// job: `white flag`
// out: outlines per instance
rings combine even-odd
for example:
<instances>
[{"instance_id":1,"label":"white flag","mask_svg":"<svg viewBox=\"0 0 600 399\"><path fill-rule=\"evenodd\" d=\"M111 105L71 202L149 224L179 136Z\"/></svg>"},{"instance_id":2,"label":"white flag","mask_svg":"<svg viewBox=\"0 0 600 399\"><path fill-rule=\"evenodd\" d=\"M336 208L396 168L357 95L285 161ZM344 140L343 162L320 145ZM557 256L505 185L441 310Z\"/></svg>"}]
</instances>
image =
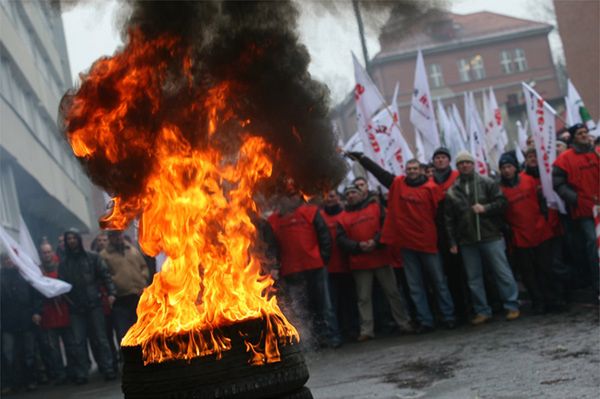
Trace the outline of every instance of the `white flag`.
<instances>
[{"instance_id":1,"label":"white flag","mask_svg":"<svg viewBox=\"0 0 600 399\"><path fill-rule=\"evenodd\" d=\"M495 134L498 140L498 147L500 154L504 152L508 143L508 136L502 120L502 117L500 108L498 105L496 97L492 87L490 87L489 92L489 103L494 117L493 120L494 124Z\"/></svg>"},{"instance_id":2,"label":"white flag","mask_svg":"<svg viewBox=\"0 0 600 399\"><path fill-rule=\"evenodd\" d=\"M582 99L575 87L572 83L570 79L568 79L568 87L567 96L565 99L567 122L569 126L579 123L585 123L589 130L591 131L596 129L596 125L590 115L584 104Z\"/></svg>"},{"instance_id":3,"label":"white flag","mask_svg":"<svg viewBox=\"0 0 600 399\"><path fill-rule=\"evenodd\" d=\"M466 150L469 143L469 138L464 124L459 111L456 105L453 102L452 107L452 114L451 112L452 119L454 123L459 130L462 140L464 144L464 149Z\"/></svg>"},{"instance_id":4,"label":"white flag","mask_svg":"<svg viewBox=\"0 0 600 399\"><path fill-rule=\"evenodd\" d=\"M405 175L405 162L413 158L413 153L401 132L397 103L398 83L395 90L391 106L383 109L373 120L378 139L383 149L386 170L398 176Z\"/></svg>"},{"instance_id":5,"label":"white flag","mask_svg":"<svg viewBox=\"0 0 600 399\"><path fill-rule=\"evenodd\" d=\"M465 114L467 122L467 130L469 134L469 138L471 150L471 153L475 159L475 171L481 175L488 175L489 173L483 136L484 133L483 124L480 117L474 102L473 94L470 92L465 94Z\"/></svg>"},{"instance_id":6,"label":"white flag","mask_svg":"<svg viewBox=\"0 0 600 399\"><path fill-rule=\"evenodd\" d=\"M417 57L414 82L414 86L410 114L410 120L415 128L416 141L419 139L419 132L423 147L423 155L419 154L425 159L430 159L436 149L440 146L440 142L428 83L427 75L421 51L419 49Z\"/></svg>"},{"instance_id":7,"label":"white flag","mask_svg":"<svg viewBox=\"0 0 600 399\"><path fill-rule=\"evenodd\" d=\"M490 166L493 170L498 170L498 162L501 154L499 150L499 146L497 134L497 129L495 129L494 114L488 97L484 91L482 94L483 105L484 141L486 152Z\"/></svg>"},{"instance_id":8,"label":"white flag","mask_svg":"<svg viewBox=\"0 0 600 399\"><path fill-rule=\"evenodd\" d=\"M465 146L462 142L457 126L451 120L443 107L441 100L437 100L437 119L440 125L441 134L444 139L444 145L448 148L450 152L453 157L459 152L465 148Z\"/></svg>"},{"instance_id":9,"label":"white flag","mask_svg":"<svg viewBox=\"0 0 600 399\"><path fill-rule=\"evenodd\" d=\"M542 188L548 207L557 209L562 213L566 213L565 207L563 202L553 189L552 184L552 166L556 158L555 111L537 92L523 81L522 84L523 90L526 102L526 106L535 145Z\"/></svg>"},{"instance_id":10,"label":"white flag","mask_svg":"<svg viewBox=\"0 0 600 399\"><path fill-rule=\"evenodd\" d=\"M525 158L522 151L517 142L515 142L514 145L514 149L517 160L519 164L520 165L521 165L525 162Z\"/></svg>"},{"instance_id":11,"label":"white flag","mask_svg":"<svg viewBox=\"0 0 600 399\"><path fill-rule=\"evenodd\" d=\"M12 261L16 266L20 275L35 289L48 298L55 297L66 293L70 291L72 287L69 283L56 279L43 276L40 268L27 253L8 233L0 224L0 245L6 252Z\"/></svg>"},{"instance_id":12,"label":"white flag","mask_svg":"<svg viewBox=\"0 0 600 399\"><path fill-rule=\"evenodd\" d=\"M385 105L383 98L374 84L364 69L352 53L356 83L354 92L354 96L356 105L357 129L363 145L365 155L384 168L385 166L384 156L382 147L378 140L374 127L372 119L376 111ZM376 179L371 174L369 180L373 188L378 184Z\"/></svg>"},{"instance_id":13,"label":"white flag","mask_svg":"<svg viewBox=\"0 0 600 399\"><path fill-rule=\"evenodd\" d=\"M518 148L519 148L524 152L528 151L527 150L527 141L528 137L527 133L528 125L528 121L527 121L523 124L519 121L516 122L517 128Z\"/></svg>"}]
</instances>

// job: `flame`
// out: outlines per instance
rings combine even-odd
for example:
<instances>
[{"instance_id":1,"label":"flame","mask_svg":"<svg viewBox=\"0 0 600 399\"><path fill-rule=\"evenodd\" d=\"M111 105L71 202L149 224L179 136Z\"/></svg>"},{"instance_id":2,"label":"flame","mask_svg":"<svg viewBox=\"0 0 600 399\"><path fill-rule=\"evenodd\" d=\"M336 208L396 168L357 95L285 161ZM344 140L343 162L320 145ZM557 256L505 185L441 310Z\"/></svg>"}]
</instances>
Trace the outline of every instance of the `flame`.
<instances>
[{"instance_id":1,"label":"flame","mask_svg":"<svg viewBox=\"0 0 600 399\"><path fill-rule=\"evenodd\" d=\"M250 249L257 233L249 215L259 212L252 196L259 182L272 174L269 146L263 139L244 131L252 122L246 118L238 119L226 101L232 96L230 82L222 82L199 94L195 93L184 114L195 120L207 120L202 132L191 135L163 114L162 105L165 80L169 73L166 63L161 62L161 54L181 57L181 75L189 89L193 88L192 63L185 50L175 38L165 37L149 40L132 31L129 45L119 54L98 61L84 80L65 117L67 136L75 154L86 162L100 158L118 166L134 154L147 154L153 160L143 178L141 192L127 196L116 193L111 213L100 221L104 227L125 228L134 216L139 216L139 243L144 253L154 256L163 251L168 257L162 270L154 276L152 284L143 291L137 310L138 320L123 339L122 346L141 346L145 363L212 355L218 358L231 347L231 338L224 335L220 328L250 319L261 319L264 330L258 342L245 341L251 365L280 361L278 345L293 344L299 340L298 333L282 313L274 296L268 295L274 282L269 275L262 275L260 262ZM216 143L225 123L236 121L243 141L234 151L223 151ZM155 130L149 135L147 126L132 126L127 117L142 99L147 102L146 110ZM98 91L106 86L119 103L105 106L98 104ZM191 141L190 137L203 137L202 146Z\"/></svg>"}]
</instances>

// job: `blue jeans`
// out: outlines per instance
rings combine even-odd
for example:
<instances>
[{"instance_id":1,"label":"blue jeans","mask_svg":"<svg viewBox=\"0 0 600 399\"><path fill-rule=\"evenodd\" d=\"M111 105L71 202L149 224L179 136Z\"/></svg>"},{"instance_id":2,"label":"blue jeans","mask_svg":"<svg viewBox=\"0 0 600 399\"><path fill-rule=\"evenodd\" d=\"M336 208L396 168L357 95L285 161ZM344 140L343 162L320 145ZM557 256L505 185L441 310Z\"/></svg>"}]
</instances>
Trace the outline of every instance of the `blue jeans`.
<instances>
[{"instance_id":1,"label":"blue jeans","mask_svg":"<svg viewBox=\"0 0 600 399\"><path fill-rule=\"evenodd\" d=\"M586 272L591 274L592 288L597 292L599 289L599 267L598 248L596 242L595 224L593 218L583 218L575 221L579 229L579 234L584 247L585 264L587 269Z\"/></svg>"},{"instance_id":2,"label":"blue jeans","mask_svg":"<svg viewBox=\"0 0 600 399\"><path fill-rule=\"evenodd\" d=\"M74 350L73 358L74 364L73 371L77 379L86 379L88 376L88 351L87 342L88 336L98 350L98 358L96 359L100 372L104 375L113 374L113 360L109 344L106 335L105 320L102 308L97 306L96 308L88 309L86 313L81 313L71 312L70 316L71 322L71 330L74 342L73 346Z\"/></svg>"},{"instance_id":3,"label":"blue jeans","mask_svg":"<svg viewBox=\"0 0 600 399\"><path fill-rule=\"evenodd\" d=\"M310 345L312 332L315 333L320 344L335 346L341 344L342 340L337 319L331 300L328 277L328 271L324 267L287 275L283 277L286 307L296 322L291 322L298 328L302 339ZM308 325L312 325L313 331L304 327L308 320Z\"/></svg>"},{"instance_id":4,"label":"blue jeans","mask_svg":"<svg viewBox=\"0 0 600 399\"><path fill-rule=\"evenodd\" d=\"M517 286L506 257L504 239L497 239L499 240L488 241L465 245L461 245L460 248L468 280L468 285L470 290L475 313L480 315L491 316L492 312L487 302L483 276L483 265L482 258L484 258L487 265L489 265L493 272L500 297L506 310L518 310L518 291Z\"/></svg>"},{"instance_id":5,"label":"blue jeans","mask_svg":"<svg viewBox=\"0 0 600 399\"><path fill-rule=\"evenodd\" d=\"M444 321L450 321L454 320L454 306L450 292L448 288L446 277L443 271L440 257L438 253L433 254L407 249L402 249L403 260L403 264L410 292L411 297L416 307L417 315L417 319L421 325L432 327L434 323L433 317L428 302L426 289L423 278L422 269L426 272L429 279L435 288L437 301Z\"/></svg>"}]
</instances>

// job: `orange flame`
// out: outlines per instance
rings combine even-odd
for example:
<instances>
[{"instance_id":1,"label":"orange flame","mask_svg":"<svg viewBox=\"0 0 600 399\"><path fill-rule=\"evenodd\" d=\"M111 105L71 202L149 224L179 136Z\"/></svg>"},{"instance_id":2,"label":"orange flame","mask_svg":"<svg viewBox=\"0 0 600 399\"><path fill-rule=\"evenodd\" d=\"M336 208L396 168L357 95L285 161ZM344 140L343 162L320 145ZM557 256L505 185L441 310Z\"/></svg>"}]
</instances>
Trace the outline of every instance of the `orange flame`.
<instances>
[{"instance_id":1,"label":"orange flame","mask_svg":"<svg viewBox=\"0 0 600 399\"><path fill-rule=\"evenodd\" d=\"M136 213L141 212L139 227L139 241L144 253L154 256L163 251L168 257L161 271L155 275L152 284L144 290L137 309L138 321L128 332L121 343L126 346L141 345L145 363L160 362L171 359L187 359L212 354L218 357L231 347L231 340L220 332L219 328L250 319L262 319L264 328L260 342L245 342L251 365L279 361L278 345L298 342L299 335L280 310L275 297L267 295L273 284L271 277L262 275L259 259L250 251L256 232L249 213L259 211L252 197L258 183L271 175L272 169L268 146L263 139L246 133L237 152L223 153L209 139L219 135L219 127L236 116L225 106L230 89L226 82L213 87L202 102L190 104L190 109L201 106L208 117L206 129L207 144L199 148L188 141L178 126L163 120L152 144L142 140L140 132L122 125L122 120L135 96L146 96L151 103L149 119L160 109L160 77L166 73L164 65L138 62L140 58L152 59L152 54L161 51L177 52L176 40L168 38L145 40L132 31L131 43L123 52L97 62L86 79L97 82L107 78L115 68L126 69L127 75L116 82L113 88L122 102L109 110L96 106L83 89L79 91L66 118L69 139L74 152L78 157L87 158L101 152L112 164L125 159L134 151L152 151L155 161L139 195L127 198L115 197L112 212L100 222L104 225L119 228L125 227ZM183 55L183 77L191 81L190 60ZM68 122L77 118L87 121L73 128ZM245 119L237 123L242 129L252 121Z\"/></svg>"}]
</instances>

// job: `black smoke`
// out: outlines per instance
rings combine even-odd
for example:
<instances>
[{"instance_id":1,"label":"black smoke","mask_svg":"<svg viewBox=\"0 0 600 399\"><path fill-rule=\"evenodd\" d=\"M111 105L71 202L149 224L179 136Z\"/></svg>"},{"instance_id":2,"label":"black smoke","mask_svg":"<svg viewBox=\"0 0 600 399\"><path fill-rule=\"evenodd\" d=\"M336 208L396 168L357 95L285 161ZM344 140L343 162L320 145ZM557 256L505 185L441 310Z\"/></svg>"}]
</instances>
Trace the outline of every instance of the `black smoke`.
<instances>
[{"instance_id":1,"label":"black smoke","mask_svg":"<svg viewBox=\"0 0 600 399\"><path fill-rule=\"evenodd\" d=\"M299 42L297 30L298 11L291 1L262 2L244 1L134 1L129 3L131 12L123 28L124 52L132 41L132 32L140 32L146 42L163 36L176 37L180 44L178 51L156 48L137 58L138 67L153 63L166 65L159 78L134 83L134 90L144 91L144 84L160 88L160 109L153 108L150 99L142 95L129 105L127 112L110 129L120 146L134 147L128 158L113 163L101 152L79 159L93 182L127 201L143 192L145 181L158 159L153 151L161 126L166 122L176 125L190 144L198 149L208 145L217 146L233 153L240 143L242 130L263 138L269 143L274 164L273 183L290 176L302 192L315 193L336 185L344 176L346 166L336 151L336 142L329 117L329 93L326 86L312 78L308 71L310 57L307 48ZM97 116L92 109L110 112L119 107L123 97L113 88L127 77L128 65L106 71L106 59L97 61L82 78L80 87L67 93L62 100L59 119L67 139L79 128L92 123ZM198 107L190 111L189 103L203 101L209 91L227 81L230 92L226 102L236 117L212 138L208 138L206 108ZM191 80L184 78L186 56L191 60ZM87 77L106 74L102 82L92 81ZM250 119L250 124L241 130L237 122Z\"/></svg>"}]
</instances>

